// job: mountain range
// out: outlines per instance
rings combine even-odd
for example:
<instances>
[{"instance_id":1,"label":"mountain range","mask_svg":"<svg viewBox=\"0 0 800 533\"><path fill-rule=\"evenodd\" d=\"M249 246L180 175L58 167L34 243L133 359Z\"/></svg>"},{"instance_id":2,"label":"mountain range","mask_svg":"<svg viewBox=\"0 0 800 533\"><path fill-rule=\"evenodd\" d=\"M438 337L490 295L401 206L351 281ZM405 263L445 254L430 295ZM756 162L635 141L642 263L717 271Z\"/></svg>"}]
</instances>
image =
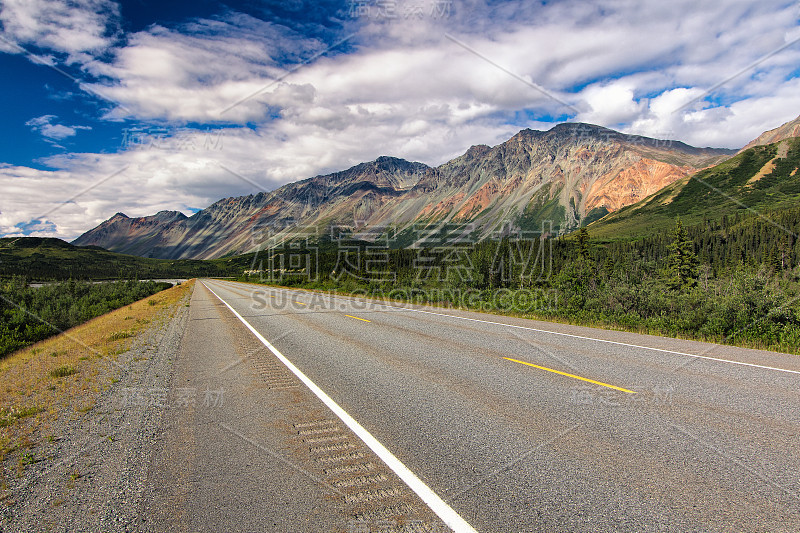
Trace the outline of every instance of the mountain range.
<instances>
[{"instance_id":1,"label":"mountain range","mask_svg":"<svg viewBox=\"0 0 800 533\"><path fill-rule=\"evenodd\" d=\"M386 156L342 171L294 182L270 192L223 199L189 217L177 211L163 211L152 216L131 218L119 213L76 239L73 244L81 246L95 245L113 251L149 257L172 259L192 258L209 259L248 252L258 247L267 237L278 240L297 235L326 235L334 228L368 239L391 229L397 235L413 227L458 226L478 239L489 237L505 226L539 231L545 221L554 233L563 233L599 220L624 208L639 207L645 199L676 184L687 184L691 176L727 161L736 154L735 150L692 147L681 142L629 135L591 124L562 123L547 131L523 130L498 146L474 145L462 155L437 167ZM764 134L747 146L759 146L800 134L799 119Z\"/></svg>"}]
</instances>

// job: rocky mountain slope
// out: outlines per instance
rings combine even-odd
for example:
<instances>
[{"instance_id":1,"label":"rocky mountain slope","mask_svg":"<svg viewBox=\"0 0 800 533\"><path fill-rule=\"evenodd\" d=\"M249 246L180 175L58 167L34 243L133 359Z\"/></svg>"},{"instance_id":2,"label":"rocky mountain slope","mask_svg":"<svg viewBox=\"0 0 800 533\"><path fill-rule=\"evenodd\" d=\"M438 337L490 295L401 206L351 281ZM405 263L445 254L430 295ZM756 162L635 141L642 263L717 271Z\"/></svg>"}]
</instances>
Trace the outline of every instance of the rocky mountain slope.
<instances>
[{"instance_id":1,"label":"rocky mountain slope","mask_svg":"<svg viewBox=\"0 0 800 533\"><path fill-rule=\"evenodd\" d=\"M556 231L567 231L639 201L666 186L729 157L734 151L692 147L680 142L632 136L589 124L569 123L556 126L548 131L524 130L498 146L473 146L463 155L435 168L386 156L339 172L292 183L269 193L223 199L190 217L168 211L135 220L119 214L73 241L77 245L96 245L115 251L160 258L213 258L251 250L268 241L294 235L322 236L333 227L346 229L365 239L390 229L401 234L418 225L460 227L479 238L488 237L504 225L539 231L545 222ZM401 244L414 244L413 238Z\"/></svg>"},{"instance_id":2,"label":"rocky mountain slope","mask_svg":"<svg viewBox=\"0 0 800 533\"><path fill-rule=\"evenodd\" d=\"M162 212L150 217L130 218L120 213L73 241L77 246L97 245L112 251L150 257L175 259L184 258L210 259L247 251L253 247L254 240L260 242L275 234L312 232L317 233L324 225L351 224L354 216L407 191L429 167L421 163L414 163L392 157L381 157L372 162L363 163L344 171L288 184L272 192L223 199L189 217L173 212Z\"/></svg>"}]
</instances>

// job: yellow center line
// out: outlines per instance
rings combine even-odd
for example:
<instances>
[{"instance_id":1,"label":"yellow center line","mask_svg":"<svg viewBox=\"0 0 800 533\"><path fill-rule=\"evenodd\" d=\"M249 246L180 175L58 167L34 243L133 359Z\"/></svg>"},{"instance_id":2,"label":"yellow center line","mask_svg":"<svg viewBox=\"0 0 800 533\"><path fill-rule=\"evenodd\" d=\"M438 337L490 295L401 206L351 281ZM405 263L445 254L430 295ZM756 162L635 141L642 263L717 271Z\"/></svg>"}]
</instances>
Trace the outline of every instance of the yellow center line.
<instances>
[{"instance_id":1,"label":"yellow center line","mask_svg":"<svg viewBox=\"0 0 800 533\"><path fill-rule=\"evenodd\" d=\"M295 301L294 303L297 304L305 306L308 305L302 302Z\"/></svg>"},{"instance_id":2,"label":"yellow center line","mask_svg":"<svg viewBox=\"0 0 800 533\"><path fill-rule=\"evenodd\" d=\"M620 391L631 394L635 394L637 392L626 389L605 383L567 373L545 367L522 361L506 357L504 359L514 362L550 372L576 379L599 385Z\"/></svg>"},{"instance_id":3,"label":"yellow center line","mask_svg":"<svg viewBox=\"0 0 800 533\"><path fill-rule=\"evenodd\" d=\"M371 320L369 320L345 314L347 315L344 316L348 317L353 318L357 320L360 320L366 322L371 322Z\"/></svg>"}]
</instances>

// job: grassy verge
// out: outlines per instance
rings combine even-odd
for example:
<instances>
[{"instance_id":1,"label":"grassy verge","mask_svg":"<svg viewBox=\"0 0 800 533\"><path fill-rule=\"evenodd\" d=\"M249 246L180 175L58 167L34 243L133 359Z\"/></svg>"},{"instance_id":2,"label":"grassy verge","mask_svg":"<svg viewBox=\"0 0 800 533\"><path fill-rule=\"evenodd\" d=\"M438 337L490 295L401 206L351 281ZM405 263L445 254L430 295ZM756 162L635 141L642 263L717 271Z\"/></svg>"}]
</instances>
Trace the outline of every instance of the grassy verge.
<instances>
[{"instance_id":1,"label":"grassy verge","mask_svg":"<svg viewBox=\"0 0 800 533\"><path fill-rule=\"evenodd\" d=\"M155 321L171 319L176 305L192 290L192 280L98 317L58 335L11 354L0 362L0 459L3 469L2 483L4 490L8 475L20 475L26 466L40 460L35 449L42 442L58 438L54 428L55 423L82 417L94 406L101 393L115 382L121 371L117 363L118 356L129 349L137 337Z\"/></svg>"}]
</instances>

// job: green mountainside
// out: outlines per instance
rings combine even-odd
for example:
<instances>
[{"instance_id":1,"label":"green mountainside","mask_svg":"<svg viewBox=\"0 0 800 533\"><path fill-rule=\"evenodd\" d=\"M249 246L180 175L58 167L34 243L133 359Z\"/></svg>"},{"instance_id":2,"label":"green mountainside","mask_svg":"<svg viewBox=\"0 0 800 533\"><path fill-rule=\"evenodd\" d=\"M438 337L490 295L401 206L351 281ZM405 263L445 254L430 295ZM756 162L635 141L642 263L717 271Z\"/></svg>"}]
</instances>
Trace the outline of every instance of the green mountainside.
<instances>
[{"instance_id":1,"label":"green mountainside","mask_svg":"<svg viewBox=\"0 0 800 533\"><path fill-rule=\"evenodd\" d=\"M15 276L25 276L31 280L44 281L75 279L81 280L182 278L210 276L240 275L249 258L224 258L212 261L192 260L162 260L115 253L96 247L77 247L57 238L0 238L0 279Z\"/></svg>"},{"instance_id":2,"label":"green mountainside","mask_svg":"<svg viewBox=\"0 0 800 533\"><path fill-rule=\"evenodd\" d=\"M751 148L720 164L678 181L637 203L621 209L588 226L593 237L603 241L627 240L662 232L673 226L678 216L688 225L720 221L725 217L750 215L763 217L766 212L779 212L800 207L800 138L793 138L769 145Z\"/></svg>"}]
</instances>

